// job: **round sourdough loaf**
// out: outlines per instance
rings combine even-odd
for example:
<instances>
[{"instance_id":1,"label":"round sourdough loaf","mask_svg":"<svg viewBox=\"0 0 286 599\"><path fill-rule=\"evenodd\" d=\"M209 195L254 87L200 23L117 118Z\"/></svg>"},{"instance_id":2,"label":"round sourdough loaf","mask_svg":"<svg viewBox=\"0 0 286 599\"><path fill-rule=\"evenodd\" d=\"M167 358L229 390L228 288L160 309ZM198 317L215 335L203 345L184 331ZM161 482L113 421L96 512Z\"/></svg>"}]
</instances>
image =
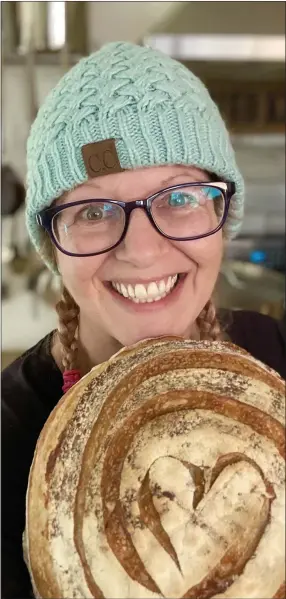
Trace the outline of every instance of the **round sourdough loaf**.
<instances>
[{"instance_id":1,"label":"round sourdough loaf","mask_svg":"<svg viewBox=\"0 0 286 599\"><path fill-rule=\"evenodd\" d=\"M39 438L31 470L27 495L25 553L35 595L40 598L150 598L154 597L207 599L214 598L285 598L285 485L284 420L285 384L277 374L231 343L192 342L174 338L163 338L145 341L122 350L108 361L96 367L63 397L50 416Z\"/></svg>"}]
</instances>

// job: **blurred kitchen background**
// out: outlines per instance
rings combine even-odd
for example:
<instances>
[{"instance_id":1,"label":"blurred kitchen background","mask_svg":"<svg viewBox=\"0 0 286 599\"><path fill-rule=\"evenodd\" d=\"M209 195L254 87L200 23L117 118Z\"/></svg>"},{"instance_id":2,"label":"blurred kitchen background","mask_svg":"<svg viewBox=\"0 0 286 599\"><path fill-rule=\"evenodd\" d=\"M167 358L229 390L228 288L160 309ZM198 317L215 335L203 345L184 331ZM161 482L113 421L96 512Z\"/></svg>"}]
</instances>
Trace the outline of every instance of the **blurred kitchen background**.
<instances>
[{"instance_id":1,"label":"blurred kitchen background","mask_svg":"<svg viewBox=\"0 0 286 599\"><path fill-rule=\"evenodd\" d=\"M235 1L151 2L75 2L9 2L1 2L2 21L2 171L2 368L57 325L54 307L59 291L59 283L39 261L28 241L24 220L25 186L25 147L30 126L44 98L66 70L82 56L99 48L108 41L127 40L157 48L181 61L203 79L220 108L231 131L238 162L246 179L246 216L240 236L228 246L216 292L218 304L223 307L255 309L279 319L285 318L285 3L280 1L262 2Z\"/></svg>"}]
</instances>

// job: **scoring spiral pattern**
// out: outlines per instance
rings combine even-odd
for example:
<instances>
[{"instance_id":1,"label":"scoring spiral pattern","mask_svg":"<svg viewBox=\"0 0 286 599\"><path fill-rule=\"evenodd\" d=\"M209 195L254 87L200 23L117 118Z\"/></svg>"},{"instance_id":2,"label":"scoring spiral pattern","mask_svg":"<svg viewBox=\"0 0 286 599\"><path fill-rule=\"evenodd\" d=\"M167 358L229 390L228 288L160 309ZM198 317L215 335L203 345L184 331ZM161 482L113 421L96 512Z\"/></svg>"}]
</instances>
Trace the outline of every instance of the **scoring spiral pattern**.
<instances>
[{"instance_id":1,"label":"scoring spiral pattern","mask_svg":"<svg viewBox=\"0 0 286 599\"><path fill-rule=\"evenodd\" d=\"M284 409L285 385L279 376L243 351L228 343L196 342L165 338L146 341L121 351L107 362L95 368L64 396L48 419L38 442L31 471L27 496L26 547L27 560L36 597L44 598L71 597L78 598L184 597L199 599L219 597L282 598L285 593L285 464Z\"/></svg>"}]
</instances>

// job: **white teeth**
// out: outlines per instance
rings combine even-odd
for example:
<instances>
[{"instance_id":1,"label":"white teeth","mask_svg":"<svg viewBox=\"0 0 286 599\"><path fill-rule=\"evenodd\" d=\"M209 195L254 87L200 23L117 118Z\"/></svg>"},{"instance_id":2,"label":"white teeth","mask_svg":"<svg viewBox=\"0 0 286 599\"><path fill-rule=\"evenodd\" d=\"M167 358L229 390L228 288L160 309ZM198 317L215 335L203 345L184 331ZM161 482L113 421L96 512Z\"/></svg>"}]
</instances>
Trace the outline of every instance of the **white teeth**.
<instances>
[{"instance_id":1,"label":"white teeth","mask_svg":"<svg viewBox=\"0 0 286 599\"><path fill-rule=\"evenodd\" d=\"M122 293L124 297L128 297L128 292L126 288L123 284L120 284L120 288L121 292Z\"/></svg>"},{"instance_id":2,"label":"white teeth","mask_svg":"<svg viewBox=\"0 0 286 599\"><path fill-rule=\"evenodd\" d=\"M152 282L145 286L141 283L134 286L130 284L126 285L122 283L112 282L113 288L117 290L120 294L136 303L151 303L157 301L164 298L171 291L178 279L178 274L173 276L169 276L166 280L162 280L157 283L156 282Z\"/></svg>"},{"instance_id":3,"label":"white teeth","mask_svg":"<svg viewBox=\"0 0 286 599\"><path fill-rule=\"evenodd\" d=\"M133 287L129 284L127 288L129 297L134 298L135 296L135 295Z\"/></svg>"},{"instance_id":4,"label":"white teeth","mask_svg":"<svg viewBox=\"0 0 286 599\"><path fill-rule=\"evenodd\" d=\"M158 296L159 292L157 284L154 282L153 282L149 284L147 290L147 295L148 295L150 299L152 299Z\"/></svg>"},{"instance_id":5,"label":"white teeth","mask_svg":"<svg viewBox=\"0 0 286 599\"><path fill-rule=\"evenodd\" d=\"M170 291L170 290L172 286L172 277L169 277L166 285L166 292Z\"/></svg>"},{"instance_id":6,"label":"white teeth","mask_svg":"<svg viewBox=\"0 0 286 599\"><path fill-rule=\"evenodd\" d=\"M136 284L135 287L134 292L135 290L135 297L139 299L147 299L147 292L145 286L141 284Z\"/></svg>"}]
</instances>

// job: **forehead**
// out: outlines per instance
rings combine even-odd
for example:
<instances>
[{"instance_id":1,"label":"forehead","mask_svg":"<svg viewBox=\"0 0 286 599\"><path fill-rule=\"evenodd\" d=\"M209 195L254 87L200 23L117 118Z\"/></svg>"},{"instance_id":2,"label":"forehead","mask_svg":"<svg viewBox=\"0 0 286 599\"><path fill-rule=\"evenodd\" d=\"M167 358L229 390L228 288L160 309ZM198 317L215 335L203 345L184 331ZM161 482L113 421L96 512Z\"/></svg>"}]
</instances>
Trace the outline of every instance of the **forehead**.
<instances>
[{"instance_id":1,"label":"forehead","mask_svg":"<svg viewBox=\"0 0 286 599\"><path fill-rule=\"evenodd\" d=\"M57 204L89 198L103 197L115 199L127 199L131 198L144 197L172 184L187 182L205 181L210 180L210 175L198 168L192 166L176 165L165 166L142 168L127 170L123 172L90 179L85 183L64 194L57 202Z\"/></svg>"}]
</instances>

